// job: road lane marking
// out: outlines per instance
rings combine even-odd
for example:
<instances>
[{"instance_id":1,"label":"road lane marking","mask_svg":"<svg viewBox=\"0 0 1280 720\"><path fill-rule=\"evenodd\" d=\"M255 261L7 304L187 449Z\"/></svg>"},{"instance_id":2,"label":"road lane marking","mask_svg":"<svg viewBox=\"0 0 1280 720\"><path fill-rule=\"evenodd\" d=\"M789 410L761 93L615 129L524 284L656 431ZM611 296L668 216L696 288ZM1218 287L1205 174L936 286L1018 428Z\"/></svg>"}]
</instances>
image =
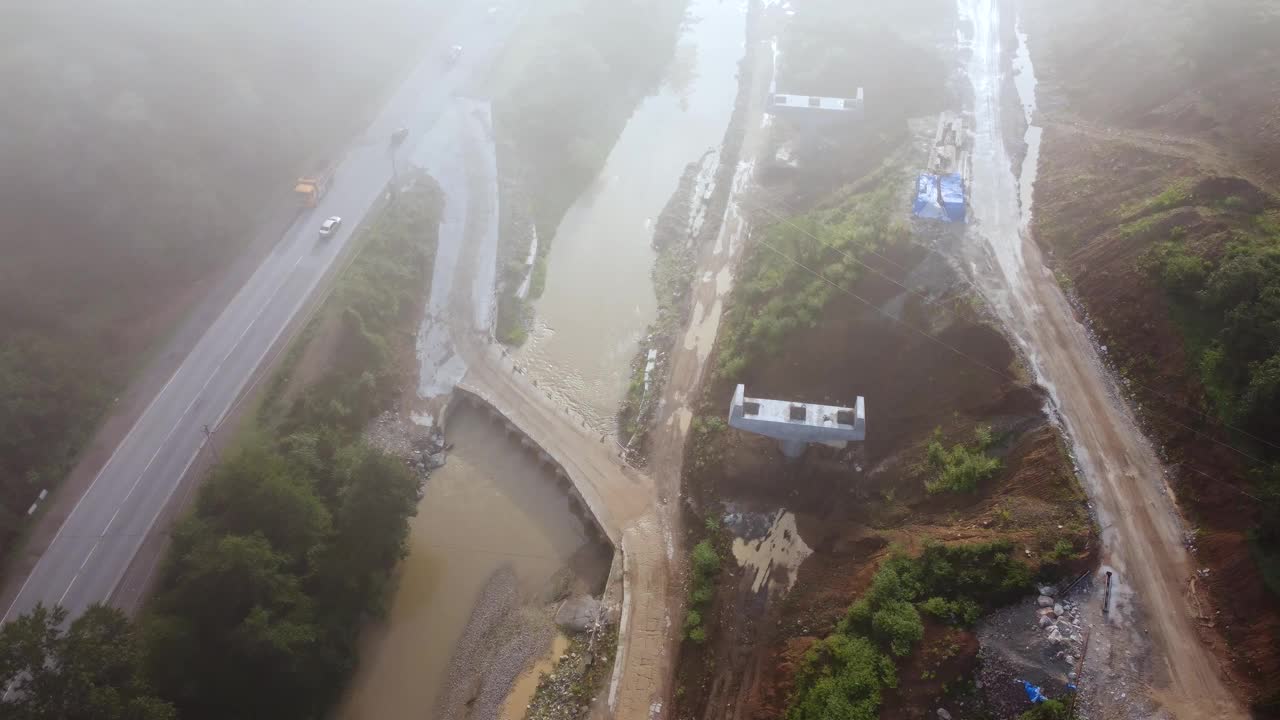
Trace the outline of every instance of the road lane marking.
<instances>
[{"instance_id":1,"label":"road lane marking","mask_svg":"<svg viewBox=\"0 0 1280 720\"><path fill-rule=\"evenodd\" d=\"M100 543L100 540L94 544L94 545L86 556L80 567L80 569L82 572L89 560L93 555L96 551Z\"/></svg>"},{"instance_id":2,"label":"road lane marking","mask_svg":"<svg viewBox=\"0 0 1280 720\"><path fill-rule=\"evenodd\" d=\"M4 615L0 617L0 624L7 622L9 616L18 603L47 553L56 543L85 498L90 494L100 478L114 461L118 454L130 440L146 416L169 388L184 368L186 363L185 359L158 393L139 416L129 431L103 465L60 526L54 537L28 574L18 593L7 609Z\"/></svg>"},{"instance_id":3,"label":"road lane marking","mask_svg":"<svg viewBox=\"0 0 1280 720\"><path fill-rule=\"evenodd\" d=\"M114 522L120 511L123 506L123 503L117 507L112 517L103 531L100 535L99 538L105 537L110 528ZM126 498L127 501L127 495Z\"/></svg>"},{"instance_id":4,"label":"road lane marking","mask_svg":"<svg viewBox=\"0 0 1280 720\"><path fill-rule=\"evenodd\" d=\"M58 601L57 605L62 605L65 598L69 593L75 582L79 578L79 573L77 572Z\"/></svg>"},{"instance_id":5,"label":"road lane marking","mask_svg":"<svg viewBox=\"0 0 1280 720\"><path fill-rule=\"evenodd\" d=\"M90 494L108 468L112 465L116 457L130 441L143 421L152 410L155 405L164 395L176 379L188 366L187 364L195 350L222 317L227 314L232 305L245 291L252 280L252 275L250 281L245 284L233 299L231 304L225 307L222 313L215 319L206 332L195 344L179 366L174 372L161 390L152 400L140 415L124 438L117 446L81 496L59 528L54 538L47 547L21 586L19 591L3 616L0 616L0 625L8 621L9 616L22 598L26 590L40 565L44 562L48 550L52 548L65 530L83 502ZM293 273L301 262L304 256L300 255L288 273L285 273L284 280L278 285L271 295L238 338L233 346L218 364L196 397L198 399L210 382L220 369L222 364L238 347L244 337L283 288L293 277ZM160 451L164 449L177 427L176 422L174 427L162 442L160 447L137 478L122 502L121 506L128 500ZM180 419L184 418L194 404L195 399L184 411ZM290 313L289 320L291 321L294 313ZM109 530L110 522L107 527Z\"/></svg>"}]
</instances>

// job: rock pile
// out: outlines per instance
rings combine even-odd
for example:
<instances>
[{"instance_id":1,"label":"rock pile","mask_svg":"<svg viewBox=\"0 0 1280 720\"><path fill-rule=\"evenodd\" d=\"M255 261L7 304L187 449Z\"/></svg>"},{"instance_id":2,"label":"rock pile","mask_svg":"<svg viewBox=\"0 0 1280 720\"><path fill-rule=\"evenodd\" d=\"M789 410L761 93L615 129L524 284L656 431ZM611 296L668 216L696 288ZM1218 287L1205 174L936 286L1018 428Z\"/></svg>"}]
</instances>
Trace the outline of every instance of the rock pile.
<instances>
[{"instance_id":1,"label":"rock pile","mask_svg":"<svg viewBox=\"0 0 1280 720\"><path fill-rule=\"evenodd\" d=\"M375 418L365 430L364 437L369 445L401 459L425 482L432 471L446 464L446 454L449 448L439 428L424 426L397 412L387 411Z\"/></svg>"},{"instance_id":2,"label":"rock pile","mask_svg":"<svg viewBox=\"0 0 1280 720\"><path fill-rule=\"evenodd\" d=\"M1065 600L1056 600L1057 590L1051 586L1044 586L1039 588L1040 595L1037 602L1038 623L1043 632L1048 646L1047 650L1053 659L1065 663L1069 680L1074 680L1075 667L1084 649L1084 632L1081 625L1079 610L1075 603Z\"/></svg>"},{"instance_id":3,"label":"rock pile","mask_svg":"<svg viewBox=\"0 0 1280 720\"><path fill-rule=\"evenodd\" d=\"M583 717L588 709L591 698L582 697L587 672L590 663L581 643L575 641L570 648L558 661L553 671L544 677L527 709L526 720L578 720Z\"/></svg>"}]
</instances>

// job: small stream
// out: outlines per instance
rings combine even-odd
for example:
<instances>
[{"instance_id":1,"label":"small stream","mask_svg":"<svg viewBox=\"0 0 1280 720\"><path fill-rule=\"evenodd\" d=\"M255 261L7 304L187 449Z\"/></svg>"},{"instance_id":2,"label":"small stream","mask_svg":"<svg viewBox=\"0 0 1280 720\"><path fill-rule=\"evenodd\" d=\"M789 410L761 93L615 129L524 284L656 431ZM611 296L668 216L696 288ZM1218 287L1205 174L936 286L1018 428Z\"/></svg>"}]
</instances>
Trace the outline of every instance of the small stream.
<instances>
[{"instance_id":1,"label":"small stream","mask_svg":"<svg viewBox=\"0 0 1280 720\"><path fill-rule=\"evenodd\" d=\"M663 89L639 105L596 180L569 210L557 230L549 255L546 291L535 304L535 323L527 343L516 356L541 388L588 420L596 432L613 434L617 409L629 383L630 361L648 325L655 319L657 305L650 278L655 256L651 244L653 225L676 187L686 166L721 144L737 94L737 66L744 54L746 7L735 0L692 0L688 19Z\"/></svg>"},{"instance_id":2,"label":"small stream","mask_svg":"<svg viewBox=\"0 0 1280 720\"><path fill-rule=\"evenodd\" d=\"M454 445L447 464L432 474L411 526L409 554L399 570L399 581L386 619L368 632L360 645L360 664L338 719L419 720L432 717L453 653L482 588L495 571L506 564L516 572L521 596L537 602L556 573L567 566L579 588L600 592L613 552L571 507L568 494L549 472L487 415L464 405L451 413L445 438Z\"/></svg>"}]
</instances>

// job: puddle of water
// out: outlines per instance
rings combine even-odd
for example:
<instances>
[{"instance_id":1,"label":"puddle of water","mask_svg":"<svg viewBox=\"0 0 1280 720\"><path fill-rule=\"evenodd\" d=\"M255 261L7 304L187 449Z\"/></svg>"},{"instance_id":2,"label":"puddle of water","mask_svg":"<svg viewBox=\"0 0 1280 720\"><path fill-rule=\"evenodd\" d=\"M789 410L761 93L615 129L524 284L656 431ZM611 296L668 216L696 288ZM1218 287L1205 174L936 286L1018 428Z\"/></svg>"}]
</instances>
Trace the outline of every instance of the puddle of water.
<instances>
[{"instance_id":1,"label":"puddle of water","mask_svg":"<svg viewBox=\"0 0 1280 720\"><path fill-rule=\"evenodd\" d=\"M431 717L457 641L467 623L478 594L494 571L507 564L517 573L523 597L537 597L557 571L568 566L583 583L598 591L608 570L611 550L596 540L583 521L571 511L568 497L555 479L482 414L464 407L451 415L445 437L455 445L446 466L433 473L411 526L409 555L404 562L387 618L361 640L359 668L338 717L348 720Z\"/></svg>"},{"instance_id":2,"label":"puddle of water","mask_svg":"<svg viewBox=\"0 0 1280 720\"><path fill-rule=\"evenodd\" d=\"M569 640L564 634L558 634L553 640L551 648L546 655L538 659L533 666L519 676L500 712L500 720L523 720L536 691L538 684L542 677L552 671L557 660L568 650Z\"/></svg>"},{"instance_id":3,"label":"puddle of water","mask_svg":"<svg viewBox=\"0 0 1280 720\"><path fill-rule=\"evenodd\" d=\"M740 567L754 573L752 592L757 593L766 586L774 594L789 591L796 581L798 568L813 551L801 538L797 528L795 514L784 510L780 510L773 514L760 516L752 513L733 514L728 524L732 527L738 527L741 535L733 539L732 552ZM780 576L785 580L785 587L774 583ZM759 535L759 526L768 523L763 533Z\"/></svg>"},{"instance_id":4,"label":"puddle of water","mask_svg":"<svg viewBox=\"0 0 1280 720\"><path fill-rule=\"evenodd\" d=\"M655 255L651 247L652 225L674 191L685 167L721 143L737 93L737 65L744 54L745 8L737 2L694 0L689 11L693 20L682 35L671 75L679 80L643 102L629 122L597 180L568 211L558 230L549 254L546 292L535 306L536 320L528 341L516 356L539 386L586 418L596 432L613 433L617 408L629 381L629 363L646 328L657 314L650 274Z\"/></svg>"},{"instance_id":5,"label":"puddle of water","mask_svg":"<svg viewBox=\"0 0 1280 720\"><path fill-rule=\"evenodd\" d=\"M1019 177L1019 197L1021 213L1021 229L1024 236L1028 235L1032 216L1033 190L1037 175L1042 131L1040 127L1033 124L1036 107L1036 93L1037 82L1027 42L1027 36L1024 30L1019 26L1016 33L1018 40L1018 48L1013 61L1015 86L1024 111L1027 126L1024 138L1027 148L1021 167Z\"/></svg>"}]
</instances>

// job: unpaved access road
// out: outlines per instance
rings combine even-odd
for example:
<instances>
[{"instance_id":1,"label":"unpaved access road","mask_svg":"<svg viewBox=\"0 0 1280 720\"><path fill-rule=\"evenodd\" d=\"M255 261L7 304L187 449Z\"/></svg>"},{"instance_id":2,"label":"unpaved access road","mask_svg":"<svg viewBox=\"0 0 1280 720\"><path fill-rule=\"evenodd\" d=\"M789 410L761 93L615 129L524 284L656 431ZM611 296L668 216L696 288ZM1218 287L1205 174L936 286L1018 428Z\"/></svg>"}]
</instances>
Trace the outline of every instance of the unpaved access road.
<instances>
[{"instance_id":1,"label":"unpaved access road","mask_svg":"<svg viewBox=\"0 0 1280 720\"><path fill-rule=\"evenodd\" d=\"M1088 605L1094 630L1081 684L1081 691L1094 697L1095 717L1243 718L1244 712L1219 672L1219 663L1199 637L1193 612L1190 560L1183 544L1184 527L1164 478L1163 467L1112 384L1083 325L1078 320L1026 229L1028 187L1034 176L1035 147L1029 155L1031 167L1018 175L1012 170L1000 109L1015 98L1002 97L1004 62L1002 40L1012 36L1000 23L1013 21L996 0L959 0L961 19L973 22L968 72L974 88L974 144L971 195L976 274L986 293L1025 351L1041 383L1047 387L1071 441L1101 529L1103 571L1111 570L1114 581L1110 614L1101 614L1105 582L1098 578ZM1034 107L1034 98L1022 98L1024 107Z\"/></svg>"}]
</instances>

